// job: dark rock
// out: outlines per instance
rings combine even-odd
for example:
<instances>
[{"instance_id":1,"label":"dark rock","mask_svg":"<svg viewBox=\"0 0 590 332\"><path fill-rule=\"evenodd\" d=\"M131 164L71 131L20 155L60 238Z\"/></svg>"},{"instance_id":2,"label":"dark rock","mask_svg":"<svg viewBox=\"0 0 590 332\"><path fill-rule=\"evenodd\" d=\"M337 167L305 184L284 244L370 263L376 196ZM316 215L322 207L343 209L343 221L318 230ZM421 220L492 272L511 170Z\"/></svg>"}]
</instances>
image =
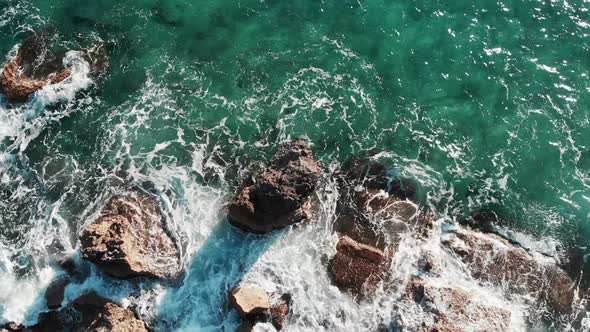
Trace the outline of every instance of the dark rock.
<instances>
[{"instance_id":1,"label":"dark rock","mask_svg":"<svg viewBox=\"0 0 590 332\"><path fill-rule=\"evenodd\" d=\"M74 301L73 306L80 314L80 319L74 322L73 331L110 332L148 332L145 323L137 318L134 312L129 309L125 309L109 300L104 298L93 292L81 296Z\"/></svg>"},{"instance_id":2,"label":"dark rock","mask_svg":"<svg viewBox=\"0 0 590 332\"><path fill-rule=\"evenodd\" d=\"M33 93L47 85L60 82L69 77L71 73L71 69L63 67L62 62L63 58L63 54L57 54L51 51L48 47L48 37L44 34L40 34L32 37L24 41L20 47L15 59L11 60L5 67L0 78L0 84L2 91L8 99L13 102L20 102L24 101Z\"/></svg>"},{"instance_id":3,"label":"dark rock","mask_svg":"<svg viewBox=\"0 0 590 332\"><path fill-rule=\"evenodd\" d=\"M421 189L420 187L420 183L414 179L405 177L399 177L393 179L389 182L389 186L388 191L390 195L402 200L409 200L415 202L419 202L419 194Z\"/></svg>"},{"instance_id":4,"label":"dark rock","mask_svg":"<svg viewBox=\"0 0 590 332\"><path fill-rule=\"evenodd\" d=\"M459 220L461 224L477 230L481 231L485 233L494 233L494 226L500 225L501 220L497 214L492 210L487 209L483 209L466 218Z\"/></svg>"},{"instance_id":5,"label":"dark rock","mask_svg":"<svg viewBox=\"0 0 590 332\"><path fill-rule=\"evenodd\" d=\"M498 236L491 234L485 234L465 229L461 229L452 234L443 243L456 253L468 266L473 276L478 279L507 287L510 292L514 293L535 295L539 299L547 302L552 309L561 312L566 312L571 309L574 298L575 287L572 279L565 271L558 267L555 261L548 257L540 255L535 256L523 249Z\"/></svg>"},{"instance_id":6,"label":"dark rock","mask_svg":"<svg viewBox=\"0 0 590 332\"><path fill-rule=\"evenodd\" d=\"M236 332L251 332L254 330L254 326L258 323L256 321L248 320L244 320L238 327L236 330Z\"/></svg>"},{"instance_id":7,"label":"dark rock","mask_svg":"<svg viewBox=\"0 0 590 332\"><path fill-rule=\"evenodd\" d=\"M289 294L284 294L277 303L271 306L270 311L271 321L276 330L281 330L284 326L285 322L288 317L290 309L291 297Z\"/></svg>"},{"instance_id":8,"label":"dark rock","mask_svg":"<svg viewBox=\"0 0 590 332\"><path fill-rule=\"evenodd\" d=\"M58 311L48 311L40 314L38 318L38 323L28 329L32 330L34 332L45 332L66 331L68 328L71 321L62 312Z\"/></svg>"},{"instance_id":9,"label":"dark rock","mask_svg":"<svg viewBox=\"0 0 590 332\"><path fill-rule=\"evenodd\" d=\"M158 203L154 198L142 194L130 193L125 195L112 197L94 223L86 227L80 238L81 244L82 258L92 262L112 276L122 278L127 278L143 276L170 279L176 278L180 272L180 265L179 252L173 240L166 230Z\"/></svg>"},{"instance_id":10,"label":"dark rock","mask_svg":"<svg viewBox=\"0 0 590 332\"><path fill-rule=\"evenodd\" d=\"M428 313L417 316L419 321L397 322L399 329L404 330L416 330L422 332L447 331L496 331L501 332L510 330L511 315L510 311L486 303L486 299L476 298L467 290L457 287L443 287L432 284L418 277L412 277L406 289L406 300L411 307L416 306L421 307L421 312ZM404 325L411 324L411 326Z\"/></svg>"},{"instance_id":11,"label":"dark rock","mask_svg":"<svg viewBox=\"0 0 590 332\"><path fill-rule=\"evenodd\" d=\"M335 256L330 260L328 268L334 284L342 290L347 291L356 296L365 295L371 291L383 275L386 269L386 256L383 251L378 249L355 241L347 236L342 236L339 241L336 248L337 252Z\"/></svg>"},{"instance_id":12,"label":"dark rock","mask_svg":"<svg viewBox=\"0 0 590 332\"><path fill-rule=\"evenodd\" d=\"M0 326L0 332L20 332L24 330L24 326L17 324L13 322L11 322Z\"/></svg>"},{"instance_id":13,"label":"dark rock","mask_svg":"<svg viewBox=\"0 0 590 332\"><path fill-rule=\"evenodd\" d=\"M314 191L321 172L320 164L314 159L310 145L304 139L298 139L281 145L268 166L257 178L254 184L247 186L241 190L230 205L228 213L229 221L235 226L247 231L258 233L267 233L299 222L307 217L307 208L310 196Z\"/></svg>"},{"instance_id":14,"label":"dark rock","mask_svg":"<svg viewBox=\"0 0 590 332\"><path fill-rule=\"evenodd\" d=\"M269 295L262 289L246 287L238 287L230 292L229 299L231 304L239 313L244 319L253 320L259 320L260 316L267 315L271 307L271 301Z\"/></svg>"},{"instance_id":15,"label":"dark rock","mask_svg":"<svg viewBox=\"0 0 590 332\"><path fill-rule=\"evenodd\" d=\"M60 277L52 282L48 287L45 294L45 298L47 303L47 307L50 309L55 309L61 306L61 304L64 298L64 292L67 285L69 281L68 278Z\"/></svg>"},{"instance_id":16,"label":"dark rock","mask_svg":"<svg viewBox=\"0 0 590 332\"><path fill-rule=\"evenodd\" d=\"M65 256L56 260L56 264L61 268L70 276L74 276L76 273L76 264L75 259L71 256Z\"/></svg>"}]
</instances>

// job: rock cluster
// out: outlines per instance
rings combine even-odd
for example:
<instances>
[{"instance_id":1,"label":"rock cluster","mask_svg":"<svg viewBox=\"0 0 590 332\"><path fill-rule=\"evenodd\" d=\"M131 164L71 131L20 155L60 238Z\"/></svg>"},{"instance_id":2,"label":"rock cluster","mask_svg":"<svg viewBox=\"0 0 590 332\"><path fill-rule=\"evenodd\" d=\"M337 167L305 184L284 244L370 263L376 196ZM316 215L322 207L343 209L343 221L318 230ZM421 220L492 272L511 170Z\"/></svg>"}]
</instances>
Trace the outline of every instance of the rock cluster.
<instances>
[{"instance_id":1,"label":"rock cluster","mask_svg":"<svg viewBox=\"0 0 590 332\"><path fill-rule=\"evenodd\" d=\"M63 58L64 54L58 54L52 51L48 47L48 37L44 34L38 34L28 39L23 42L18 51L17 56L6 65L0 77L0 84L3 93L11 102L21 102L26 100L29 96L45 86L49 84L61 82L71 75L71 69L63 67Z\"/></svg>"},{"instance_id":2,"label":"rock cluster","mask_svg":"<svg viewBox=\"0 0 590 332\"><path fill-rule=\"evenodd\" d=\"M68 331L105 332L147 332L148 330L144 322L138 319L133 311L122 307L115 303L92 292L83 295L78 298L68 307L60 311L50 311L39 314L38 323L30 327L26 327L12 323L4 326L0 328L0 332L45 332Z\"/></svg>"},{"instance_id":3,"label":"rock cluster","mask_svg":"<svg viewBox=\"0 0 590 332\"><path fill-rule=\"evenodd\" d=\"M166 230L158 203L154 198L143 194L129 193L128 194L115 196L110 199L95 222L85 228L80 238L82 258L90 261L112 276L120 278L145 277L152 277L166 279L174 279L180 274L180 257L178 249L173 239Z\"/></svg>"},{"instance_id":4,"label":"rock cluster","mask_svg":"<svg viewBox=\"0 0 590 332\"><path fill-rule=\"evenodd\" d=\"M308 214L309 199L316 187L321 171L321 165L314 159L310 144L303 139L297 139L280 145L278 149L267 168L257 177L255 183L247 186L240 191L229 206L228 211L228 219L234 225L244 230L259 233L267 233L299 222L306 218Z\"/></svg>"},{"instance_id":5,"label":"rock cluster","mask_svg":"<svg viewBox=\"0 0 590 332\"><path fill-rule=\"evenodd\" d=\"M238 287L230 292L229 297L229 301L233 308L237 310L243 320L241 325L238 327L238 331L245 332L251 331L258 322L271 322L277 330L281 330L287 320L290 308L290 296L287 294L282 295L276 303L272 303L270 295L263 290L258 288L246 287Z\"/></svg>"}]
</instances>

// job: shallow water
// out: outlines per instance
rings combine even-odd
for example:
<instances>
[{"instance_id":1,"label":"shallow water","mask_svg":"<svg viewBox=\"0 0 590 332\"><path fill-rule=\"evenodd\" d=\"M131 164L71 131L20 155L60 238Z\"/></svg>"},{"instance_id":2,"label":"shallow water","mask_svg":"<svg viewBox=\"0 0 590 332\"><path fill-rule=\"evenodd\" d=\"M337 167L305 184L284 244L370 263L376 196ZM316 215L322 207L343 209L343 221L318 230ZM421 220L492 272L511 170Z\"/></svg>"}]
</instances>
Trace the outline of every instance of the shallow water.
<instances>
[{"instance_id":1,"label":"shallow water","mask_svg":"<svg viewBox=\"0 0 590 332\"><path fill-rule=\"evenodd\" d=\"M51 31L55 44L72 50L102 41L108 46L109 70L102 78L90 79L86 62L71 55L76 64L73 79L44 89L23 105L10 105L0 96L0 279L0 316L5 320L34 321L38 312L44 310L43 290L57 272L50 263L53 256L76 251L78 234L112 193L140 187L159 196L174 235L181 241L187 274L182 284L158 286L146 281L137 285L117 282L90 268L88 281L68 287L70 298L91 287L137 308L143 318L155 320L160 330L230 330L238 323L236 314L223 309L225 292L243 279L269 290L294 294L294 313L289 326L292 331L370 330L396 316L394 290L385 288L373 303L357 304L330 284L324 267L337 239L331 232L338 189L330 177L349 157L376 149L393 174L417 178L422 183L421 202L448 223L485 207L500 212L513 239L551 255L557 251L576 252L579 256L590 254L590 98L590 3L586 1L295 1L94 1L0 0L0 53L9 58L32 31ZM306 225L265 238L249 237L226 226L223 208L242 179L265 163L281 141L298 136L308 137L326 172L316 198L322 212ZM550 330L582 330L580 323L570 325L571 317L561 317ZM410 268L415 244L407 243L407 259L396 265L401 277ZM505 301L500 292L462 279L462 284ZM590 317L582 306L577 315L583 326L590 325ZM513 300L516 314L523 303ZM516 318L514 331L524 328Z\"/></svg>"}]
</instances>

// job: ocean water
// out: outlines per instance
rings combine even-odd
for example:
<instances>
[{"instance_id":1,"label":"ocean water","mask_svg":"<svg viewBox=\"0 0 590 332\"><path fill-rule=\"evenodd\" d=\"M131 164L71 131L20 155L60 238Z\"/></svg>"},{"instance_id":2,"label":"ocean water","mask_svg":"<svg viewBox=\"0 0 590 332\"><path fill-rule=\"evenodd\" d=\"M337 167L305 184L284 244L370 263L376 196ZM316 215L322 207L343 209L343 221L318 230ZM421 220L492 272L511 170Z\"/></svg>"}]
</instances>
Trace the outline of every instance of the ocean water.
<instances>
[{"instance_id":1,"label":"ocean water","mask_svg":"<svg viewBox=\"0 0 590 332\"><path fill-rule=\"evenodd\" d=\"M576 257L574 275L587 282L585 260L590 250L590 1L445 0L292 1L162 0L148 1L0 0L0 57L7 62L22 41L36 31L49 31L56 47L72 50L104 42L109 58L108 72L99 78L89 76L89 65L74 50L66 58L74 69L71 79L42 89L25 104L10 104L0 97L0 320L32 323L44 308L43 291L59 271L50 262L64 253L77 255L77 237L112 193L137 188L156 194L165 210L169 227L183 247L184 281L170 285L145 280L133 283L113 280L83 262L88 277L67 287L66 301L91 288L132 307L158 331L232 331L238 325L238 314L226 308L225 293L239 282L253 283L273 293L292 293L294 302L287 331L372 331L397 316L397 293L384 285L373 301L357 303L330 284L325 267L338 238L331 231L339 190L332 176L348 158L375 150L393 174L415 178L421 182L421 204L435 212L440 224L450 224L480 209L492 209L502 216L506 234L526 246L548 254L558 253ZM265 237L244 234L226 225L224 208L242 179L265 164L280 142L299 136L308 138L325 171L315 199L319 207L317 215L307 224ZM513 331L590 331L590 316L582 299L573 314L537 324L526 317L527 299L507 297L501 290L476 283L450 263L444 277L513 310ZM416 259L416 244L403 241L393 267L399 276L408 275ZM453 261L436 243L427 243L442 261Z\"/></svg>"}]
</instances>

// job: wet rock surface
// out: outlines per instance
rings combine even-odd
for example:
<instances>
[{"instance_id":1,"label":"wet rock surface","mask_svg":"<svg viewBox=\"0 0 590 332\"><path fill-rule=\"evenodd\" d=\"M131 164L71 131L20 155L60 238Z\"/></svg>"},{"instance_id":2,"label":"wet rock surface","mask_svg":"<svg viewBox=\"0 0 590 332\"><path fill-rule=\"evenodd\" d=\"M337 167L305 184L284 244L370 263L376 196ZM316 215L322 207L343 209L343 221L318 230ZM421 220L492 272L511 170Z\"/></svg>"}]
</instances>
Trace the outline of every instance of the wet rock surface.
<instances>
[{"instance_id":1,"label":"wet rock surface","mask_svg":"<svg viewBox=\"0 0 590 332\"><path fill-rule=\"evenodd\" d=\"M81 331L104 332L148 332L147 328L144 322L138 319L134 313L129 309L124 308L100 296L93 292L82 295L76 299L68 310L60 311L52 311L40 314L37 324L29 328L32 332L59 331Z\"/></svg>"},{"instance_id":2,"label":"wet rock surface","mask_svg":"<svg viewBox=\"0 0 590 332\"><path fill-rule=\"evenodd\" d=\"M307 217L307 207L309 203L309 198L315 189L321 172L321 165L314 159L310 144L302 138L282 144L278 149L267 168L257 177L255 183L242 189L230 204L228 213L229 221L235 226L245 230L257 233L267 233L299 222Z\"/></svg>"},{"instance_id":3,"label":"wet rock surface","mask_svg":"<svg viewBox=\"0 0 590 332\"><path fill-rule=\"evenodd\" d=\"M24 41L20 47L15 58L10 61L5 67L0 77L0 84L3 93L11 102L20 102L24 101L33 93L47 85L60 82L70 76L72 70L63 66L63 58L66 52L54 52L49 47L48 36L45 34L38 34Z\"/></svg>"},{"instance_id":4,"label":"wet rock surface","mask_svg":"<svg viewBox=\"0 0 590 332\"><path fill-rule=\"evenodd\" d=\"M328 269L334 283L337 286L342 290L349 292L354 295L362 295L370 292L373 287L382 279L387 267L387 261L385 253L378 249L358 242L346 236L342 236L339 241L336 248L337 252L335 256L329 262Z\"/></svg>"},{"instance_id":5,"label":"wet rock surface","mask_svg":"<svg viewBox=\"0 0 590 332\"><path fill-rule=\"evenodd\" d=\"M50 309L55 309L61 306L61 304L64 298L64 292L69 280L65 277L60 277L52 282L48 287L45 294L45 298L47 303L47 307Z\"/></svg>"},{"instance_id":6,"label":"wet rock surface","mask_svg":"<svg viewBox=\"0 0 590 332\"><path fill-rule=\"evenodd\" d=\"M178 248L166 229L158 203L154 198L142 194L128 193L129 194L115 196L110 199L95 222L86 227L80 238L82 258L95 264L107 273L117 278L152 277L166 279L173 279L179 276L180 270L180 261Z\"/></svg>"},{"instance_id":7,"label":"wet rock surface","mask_svg":"<svg viewBox=\"0 0 590 332\"><path fill-rule=\"evenodd\" d=\"M495 331L499 332L510 331L511 317L510 311L487 303L485 298L477 297L469 291L455 286L440 286L418 277L412 277L406 290L406 301L411 303L411 307L415 306L414 317L418 318L418 321L404 322L402 318L396 322L397 328L406 331L414 330L422 332L449 331Z\"/></svg>"},{"instance_id":8,"label":"wet rock surface","mask_svg":"<svg viewBox=\"0 0 590 332\"><path fill-rule=\"evenodd\" d=\"M287 294L282 295L277 302L272 303L270 295L260 288L245 287L239 287L231 291L229 295L229 301L233 308L235 308L243 319L236 331L252 331L258 322L270 322L274 326L276 330L281 330L286 323L289 314L291 302L291 296Z\"/></svg>"},{"instance_id":9,"label":"wet rock surface","mask_svg":"<svg viewBox=\"0 0 590 332\"><path fill-rule=\"evenodd\" d=\"M508 291L520 294L533 294L537 299L545 302L553 309L559 312L564 312L570 310L574 299L574 282L566 272L557 266L556 262L551 258L539 255L535 256L524 249L515 245L500 237L492 234L484 234L471 230L461 229L449 235L444 244L459 256L461 260L467 264L472 275L478 279L506 287Z\"/></svg>"}]
</instances>

